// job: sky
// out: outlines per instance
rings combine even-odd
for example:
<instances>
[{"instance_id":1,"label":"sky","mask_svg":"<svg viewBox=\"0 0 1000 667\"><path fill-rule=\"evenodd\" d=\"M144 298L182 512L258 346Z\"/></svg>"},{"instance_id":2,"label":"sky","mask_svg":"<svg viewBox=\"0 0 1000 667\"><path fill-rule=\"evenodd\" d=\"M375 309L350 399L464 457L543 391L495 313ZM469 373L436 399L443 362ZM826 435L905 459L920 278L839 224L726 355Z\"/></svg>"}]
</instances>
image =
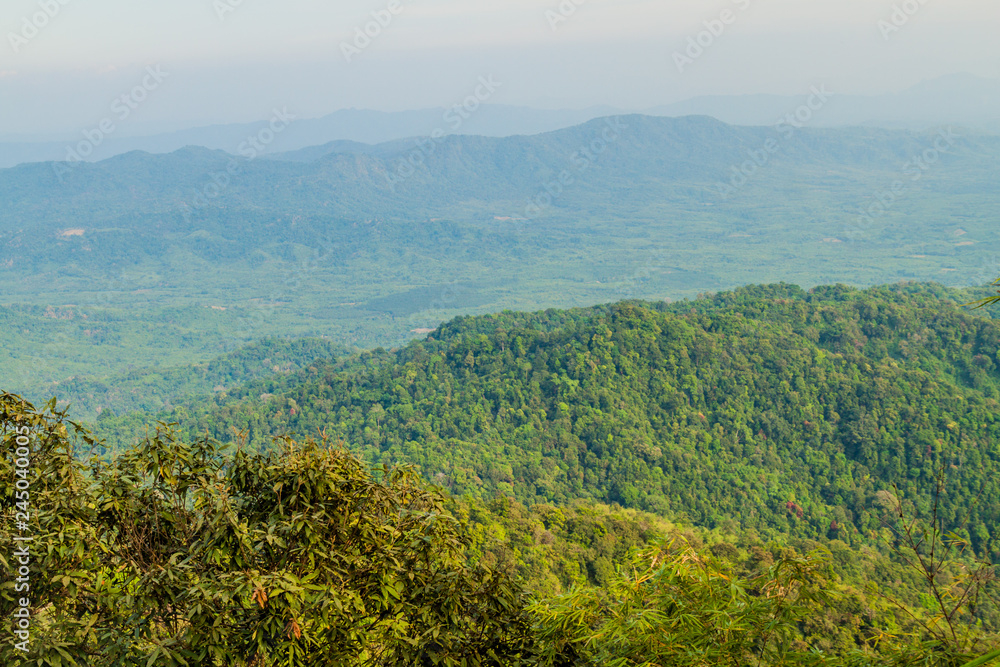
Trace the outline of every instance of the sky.
<instances>
[{"instance_id":1,"label":"sky","mask_svg":"<svg viewBox=\"0 0 1000 667\"><path fill-rule=\"evenodd\" d=\"M798 94L820 81L845 94L878 94L903 90L924 80L959 72L1000 78L1000 1L984 0L410 0L2 0L0 18L0 139L56 139L100 121L124 94L131 110L122 134L139 135L214 123L243 122L269 117L274 108L286 108L300 118L317 117L344 108L399 110L447 106L473 93L481 76L503 83L490 102L544 108L580 108L603 105L636 111L705 94Z\"/></svg>"}]
</instances>

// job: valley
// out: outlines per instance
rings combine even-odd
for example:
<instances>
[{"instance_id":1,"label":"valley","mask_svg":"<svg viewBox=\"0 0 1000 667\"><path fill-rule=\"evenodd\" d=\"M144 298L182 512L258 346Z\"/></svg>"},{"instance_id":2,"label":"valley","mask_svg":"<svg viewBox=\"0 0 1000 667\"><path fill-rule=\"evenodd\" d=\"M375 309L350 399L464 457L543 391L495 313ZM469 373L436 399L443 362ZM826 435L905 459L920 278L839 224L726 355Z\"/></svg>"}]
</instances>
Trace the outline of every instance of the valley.
<instances>
[{"instance_id":1,"label":"valley","mask_svg":"<svg viewBox=\"0 0 1000 667\"><path fill-rule=\"evenodd\" d=\"M826 284L878 285L914 279L958 287L984 285L996 277L996 159L1000 144L990 134L946 135L873 129L800 129L790 136L773 128L739 128L701 117L679 119L627 116L523 138L446 137L421 153L414 142L346 146L246 161L238 178L226 175L232 156L195 147L166 155L132 153L56 175L53 163L24 165L0 171L0 197L9 204L0 213L0 301L23 338L7 347L0 378L19 391L36 391L40 384L154 366L202 362L267 336L320 336L361 348L399 345L459 314L588 306L633 298L678 300L751 283L786 281L808 287ZM49 306L102 321L100 337L126 342L94 368L94 328L64 322L55 341L38 334ZM141 341L151 327L178 341L167 348ZM43 377L33 384L14 380L28 365ZM203 194L222 174L231 181L209 200ZM765 146L779 146L762 167L753 159ZM423 164L405 169L415 154Z\"/></svg>"}]
</instances>

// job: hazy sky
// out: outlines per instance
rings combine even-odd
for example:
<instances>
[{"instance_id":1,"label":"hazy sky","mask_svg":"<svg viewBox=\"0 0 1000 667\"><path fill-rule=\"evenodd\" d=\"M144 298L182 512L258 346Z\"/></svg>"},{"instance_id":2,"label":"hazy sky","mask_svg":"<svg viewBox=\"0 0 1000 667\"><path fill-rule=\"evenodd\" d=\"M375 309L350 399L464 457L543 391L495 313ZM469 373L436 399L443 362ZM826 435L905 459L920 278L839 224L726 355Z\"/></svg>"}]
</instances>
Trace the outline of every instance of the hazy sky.
<instances>
[{"instance_id":1,"label":"hazy sky","mask_svg":"<svg viewBox=\"0 0 1000 667\"><path fill-rule=\"evenodd\" d=\"M287 107L300 117L319 116L344 107L396 110L449 105L473 91L479 76L492 76L504 84L490 102L553 108L608 105L637 110L698 95L767 92L797 95L820 81L843 93L877 93L901 90L926 79L957 72L1000 77L1000 2L993 0L816 0L493 0L61 0L2 0L0 7L0 136L60 134L85 127L106 116L114 100L142 83L146 66L157 66L168 76L140 97L123 135L205 123L254 120L267 117L274 106ZM385 25L366 47L346 57L341 44L355 42L355 30L373 21L372 12L381 12ZM680 70L674 56L700 35L705 49Z\"/></svg>"}]
</instances>

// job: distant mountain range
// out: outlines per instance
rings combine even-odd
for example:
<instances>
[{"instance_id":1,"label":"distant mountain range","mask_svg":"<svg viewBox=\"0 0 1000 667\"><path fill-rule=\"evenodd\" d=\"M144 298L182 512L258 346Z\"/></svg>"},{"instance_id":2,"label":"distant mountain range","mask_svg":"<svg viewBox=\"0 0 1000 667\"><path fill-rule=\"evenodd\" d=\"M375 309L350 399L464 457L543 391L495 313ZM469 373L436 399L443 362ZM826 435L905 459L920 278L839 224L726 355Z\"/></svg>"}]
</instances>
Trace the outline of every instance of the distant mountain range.
<instances>
[{"instance_id":1,"label":"distant mountain range","mask_svg":"<svg viewBox=\"0 0 1000 667\"><path fill-rule=\"evenodd\" d=\"M441 108L396 112L349 109L341 110L318 119L297 119L275 137L273 143L268 146L268 152L295 150L336 141L346 141L374 144L410 137L429 136L437 129L448 133L498 137L525 134L536 134L573 126L601 116L611 115L620 111L609 106L580 110L544 110L498 105L482 105L472 113L460 114ZM216 125L136 138L110 138L102 142L87 159L95 161L138 150L153 153L170 153L190 145L237 154L239 146L268 126L268 120L254 123ZM74 141L35 143L0 143L0 169L27 162L66 160L69 149L75 145Z\"/></svg>"},{"instance_id":2,"label":"distant mountain range","mask_svg":"<svg viewBox=\"0 0 1000 667\"><path fill-rule=\"evenodd\" d=\"M873 96L844 95L820 82L812 88L831 92L828 102L820 100L804 124L816 127L864 126L918 130L941 125L953 124L990 132L1000 131L1000 79L988 79L966 74L958 74L927 81L899 93ZM813 94L813 90L805 90L798 96L760 95L728 96L706 96L648 110L647 114L663 116L708 115L730 124L741 125L770 125L797 111Z\"/></svg>"},{"instance_id":3,"label":"distant mountain range","mask_svg":"<svg viewBox=\"0 0 1000 667\"><path fill-rule=\"evenodd\" d=\"M811 128L735 127L707 117L664 118L632 115L604 118L550 133L516 137L446 136L421 142L402 140L373 145L341 141L257 159L192 146L163 156L134 152L94 164L30 163L0 172L0 268L65 271L68 264L96 267L168 256L181 247L212 262L241 261L275 244L315 246L315 239L334 234L349 257L360 247L387 244L395 250L427 244L429 253L442 239L428 235L426 223L443 220L467 230L471 253L484 229L508 228L550 237L558 229L572 235L604 229L684 249L698 237L717 249L749 234L785 245L824 240L831 243L863 238L896 255L902 245L914 247L906 255L939 257L944 267L883 275L929 279L936 270L949 270L956 247L942 230L954 230L960 252L983 254L996 239L997 182L1000 136L858 128ZM503 231L504 247L513 252L517 244ZM730 240L701 236L713 228ZM381 223L397 225L393 241ZM826 278L841 279L857 274L837 271ZM295 251L270 249L276 256L292 256ZM706 284L728 284L721 277Z\"/></svg>"},{"instance_id":4,"label":"distant mountain range","mask_svg":"<svg viewBox=\"0 0 1000 667\"><path fill-rule=\"evenodd\" d=\"M342 141L256 159L193 146L162 156L133 151L92 165L28 164L0 172L0 232L21 229L52 232L70 227L148 230L144 220L155 219L160 230L217 225L220 218L241 211L265 212L265 217L290 214L351 219L390 218L416 220L438 217L472 220L600 215L627 218L664 203L697 207L727 203L724 188L742 180L736 170L755 155L767 163L754 169L751 185L771 187L775 182L834 193L832 211L859 210L868 183L892 182L908 159L932 146L936 135L874 128L812 129L792 131L788 137L770 127L734 127L708 117L663 118L634 115L597 119L570 128L537 135L508 137L446 136L417 143L405 139L373 145ZM977 192L1000 154L1000 137L974 135L956 137L954 147L938 159L949 165L979 165L962 187ZM770 140L776 142L774 154L759 156Z\"/></svg>"},{"instance_id":5,"label":"distant mountain range","mask_svg":"<svg viewBox=\"0 0 1000 667\"><path fill-rule=\"evenodd\" d=\"M0 383L17 368L50 382L80 375L130 372L135 367L193 364L263 336L314 335L361 347L398 344L461 314L593 305L631 298L677 299L754 282L867 285L908 280L935 280L951 286L984 285L999 276L1000 137L960 129L917 132L876 128L735 127L705 116L674 118L631 115L596 119L569 128L525 137L450 136L369 144L341 141L253 159L193 146L164 155L134 152L93 164L38 163L0 170L0 305L33 304L32 308L10 310L0 351Z\"/></svg>"},{"instance_id":6,"label":"distant mountain range","mask_svg":"<svg viewBox=\"0 0 1000 667\"><path fill-rule=\"evenodd\" d=\"M599 117L626 113L610 106L575 110L545 110L503 105L483 105L468 113L441 108L399 112L347 109L316 119L296 119L267 146L267 153L288 152L338 141L378 144L413 137L430 137L436 130L443 133L501 137L538 134L571 127ZM900 93L874 96L843 95L817 81L816 90L828 90L833 95L808 114L807 126L815 127L864 126L918 130L949 123L991 133L1000 130L1000 80L959 74L924 82ZM707 115L732 125L770 125L800 109L813 92L805 89L801 95L704 96L643 111L645 115L675 117ZM255 123L216 125L136 138L106 138L85 159L95 161L138 150L153 153L169 153L190 145L237 154L239 146L268 126L268 120ZM31 162L65 160L71 148L84 139L82 135L62 142L0 142L0 168Z\"/></svg>"}]
</instances>

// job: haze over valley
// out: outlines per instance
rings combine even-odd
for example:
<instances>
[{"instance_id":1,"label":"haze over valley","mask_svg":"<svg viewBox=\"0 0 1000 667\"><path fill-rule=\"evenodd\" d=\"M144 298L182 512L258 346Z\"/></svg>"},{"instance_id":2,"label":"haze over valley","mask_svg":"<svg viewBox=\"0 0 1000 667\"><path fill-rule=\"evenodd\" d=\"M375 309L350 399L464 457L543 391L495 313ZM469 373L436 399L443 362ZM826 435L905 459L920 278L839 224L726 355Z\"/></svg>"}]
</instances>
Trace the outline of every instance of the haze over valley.
<instances>
[{"instance_id":1,"label":"haze over valley","mask_svg":"<svg viewBox=\"0 0 1000 667\"><path fill-rule=\"evenodd\" d=\"M0 18L0 338L0 664L105 667L746 667L981 667L1000 664L1000 294L1000 4L983 0L653 2L649 0L376 0L359 3L176 0L167 4L9 0Z\"/></svg>"}]
</instances>

